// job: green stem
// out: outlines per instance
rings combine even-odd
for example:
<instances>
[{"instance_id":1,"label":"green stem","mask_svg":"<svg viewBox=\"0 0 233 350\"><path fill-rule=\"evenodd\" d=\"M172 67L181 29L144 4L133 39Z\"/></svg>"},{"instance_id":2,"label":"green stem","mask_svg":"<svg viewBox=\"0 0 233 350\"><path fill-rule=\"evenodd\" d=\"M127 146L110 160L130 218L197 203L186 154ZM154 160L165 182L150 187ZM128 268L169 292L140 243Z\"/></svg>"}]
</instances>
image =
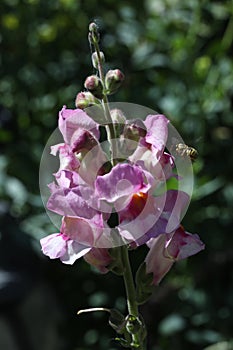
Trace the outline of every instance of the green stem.
<instances>
[{"instance_id":1,"label":"green stem","mask_svg":"<svg viewBox=\"0 0 233 350\"><path fill-rule=\"evenodd\" d=\"M122 251L122 255L123 265L125 267L124 274L123 276L126 290L127 297L127 301L128 309L130 314L136 317L138 317L138 307L136 301L136 295L133 277L128 254L128 250L126 246L121 246Z\"/></svg>"},{"instance_id":2,"label":"green stem","mask_svg":"<svg viewBox=\"0 0 233 350\"><path fill-rule=\"evenodd\" d=\"M127 303L129 315L132 315L139 320L139 316L138 305L136 301L136 294L134 281L131 268L127 246L122 246L121 248L123 265L124 267L124 273L123 275L126 292L127 298ZM137 345L137 349L140 350L144 350L144 347L140 338L140 329L139 332L135 334L132 334L132 338L133 344Z\"/></svg>"}]
</instances>

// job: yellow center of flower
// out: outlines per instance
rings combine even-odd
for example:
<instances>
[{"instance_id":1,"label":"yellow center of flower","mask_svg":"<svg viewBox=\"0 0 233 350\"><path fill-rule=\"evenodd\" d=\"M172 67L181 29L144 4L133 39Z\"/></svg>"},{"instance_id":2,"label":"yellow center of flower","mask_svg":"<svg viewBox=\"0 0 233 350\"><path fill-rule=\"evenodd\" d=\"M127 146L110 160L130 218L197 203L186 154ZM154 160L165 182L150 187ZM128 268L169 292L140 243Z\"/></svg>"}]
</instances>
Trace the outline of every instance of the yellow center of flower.
<instances>
[{"instance_id":1,"label":"yellow center of flower","mask_svg":"<svg viewBox=\"0 0 233 350\"><path fill-rule=\"evenodd\" d=\"M148 195L147 193L139 192L132 196L132 199L130 203L130 208L133 208L136 213L137 211L137 215L142 211L146 203L146 202Z\"/></svg>"},{"instance_id":2,"label":"yellow center of flower","mask_svg":"<svg viewBox=\"0 0 233 350\"><path fill-rule=\"evenodd\" d=\"M130 202L127 207L122 211L119 213L120 221L121 222L127 220L125 221L129 221L133 220L141 213L145 206L147 200L148 194L141 192L140 192L133 194L133 195Z\"/></svg>"}]
</instances>

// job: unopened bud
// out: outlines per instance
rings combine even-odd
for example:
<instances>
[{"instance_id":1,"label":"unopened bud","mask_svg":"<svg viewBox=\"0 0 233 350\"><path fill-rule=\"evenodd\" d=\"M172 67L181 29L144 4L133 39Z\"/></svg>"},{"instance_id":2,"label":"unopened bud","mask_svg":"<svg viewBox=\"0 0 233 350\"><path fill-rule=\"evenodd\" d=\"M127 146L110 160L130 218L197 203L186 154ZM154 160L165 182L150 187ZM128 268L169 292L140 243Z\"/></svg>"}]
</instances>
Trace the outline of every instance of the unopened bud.
<instances>
[{"instance_id":1,"label":"unopened bud","mask_svg":"<svg viewBox=\"0 0 233 350\"><path fill-rule=\"evenodd\" d=\"M94 95L90 92L81 92L79 93L78 93L75 100L75 104L76 108L84 109L86 108L97 104L100 103L98 99L94 97Z\"/></svg>"},{"instance_id":2,"label":"unopened bud","mask_svg":"<svg viewBox=\"0 0 233 350\"><path fill-rule=\"evenodd\" d=\"M103 97L103 86L101 81L99 77L95 75L94 75L87 77L84 84L85 88L91 92L96 98L102 99Z\"/></svg>"},{"instance_id":3,"label":"unopened bud","mask_svg":"<svg viewBox=\"0 0 233 350\"><path fill-rule=\"evenodd\" d=\"M116 70L109 70L106 75L105 80L105 84L107 92L107 94L112 94L117 91L117 90L121 85L124 79L124 74L118 69L114 69Z\"/></svg>"},{"instance_id":4,"label":"unopened bud","mask_svg":"<svg viewBox=\"0 0 233 350\"><path fill-rule=\"evenodd\" d=\"M100 56L99 58L97 54L95 51L92 55L92 64L95 69L98 69L98 64L103 64L105 61L105 57L103 52L100 52Z\"/></svg>"},{"instance_id":5,"label":"unopened bud","mask_svg":"<svg viewBox=\"0 0 233 350\"><path fill-rule=\"evenodd\" d=\"M98 27L93 21L91 24L90 22L89 29L89 33L88 37L90 44L97 43L99 40L100 36L98 31Z\"/></svg>"},{"instance_id":6,"label":"unopened bud","mask_svg":"<svg viewBox=\"0 0 233 350\"><path fill-rule=\"evenodd\" d=\"M97 33L98 31L98 27L96 23L95 22L91 22L89 25L89 31L92 32Z\"/></svg>"}]
</instances>

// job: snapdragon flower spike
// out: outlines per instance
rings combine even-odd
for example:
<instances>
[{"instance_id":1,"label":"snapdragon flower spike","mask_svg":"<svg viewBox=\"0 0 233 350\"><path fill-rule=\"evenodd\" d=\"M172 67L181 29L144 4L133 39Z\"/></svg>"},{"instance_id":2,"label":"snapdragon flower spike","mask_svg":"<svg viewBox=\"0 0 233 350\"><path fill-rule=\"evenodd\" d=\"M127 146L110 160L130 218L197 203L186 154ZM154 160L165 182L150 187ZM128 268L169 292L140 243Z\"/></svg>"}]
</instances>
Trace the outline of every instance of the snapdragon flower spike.
<instances>
[{"instance_id":1,"label":"snapdragon flower spike","mask_svg":"<svg viewBox=\"0 0 233 350\"><path fill-rule=\"evenodd\" d=\"M47 204L48 209L62 216L63 221L60 233L45 237L42 241L43 252L52 258L59 257L63 261L65 255L68 262L73 262L84 253L86 261L95 266L102 272L107 272L107 266L111 259L107 249L112 232L107 223L113 209L117 213L118 221L114 235L120 235L116 240L112 236L112 242L128 242L133 248L163 236L170 235L179 228L182 213L189 200L188 195L180 191L168 191L160 196L154 196L154 191L161 182L165 182L169 177L174 176L173 171L174 164L172 156L164 151L168 133L167 127L169 122L164 115L149 115L144 122L140 121L126 122L126 126L131 132L129 136L123 127L118 129L120 139L128 137L133 146L129 151L130 155L123 163L119 163L112 167L105 167L109 162L99 143L99 124L87 115L84 111L79 109L71 110L64 106L59 115L59 128L66 143L53 146L51 152L55 156L59 151L60 167L55 176L56 182L49 185L51 194ZM86 246L81 239L82 233L78 232L73 240L72 225L67 225L64 234L64 224L68 219L79 225L89 225L90 229L85 231L90 236ZM70 247L77 246L77 242L89 250L81 250L75 255ZM94 239L89 239L95 231ZM51 251L53 242L55 251Z\"/></svg>"},{"instance_id":2,"label":"snapdragon flower spike","mask_svg":"<svg viewBox=\"0 0 233 350\"><path fill-rule=\"evenodd\" d=\"M171 268L175 261L181 260L198 253L205 248L204 243L202 242L197 234L191 234L185 231L181 225L177 230L169 234L160 235L159 237L151 239L147 244L150 248L145 260L147 273L153 273L153 284L158 285L163 278Z\"/></svg>"}]
</instances>

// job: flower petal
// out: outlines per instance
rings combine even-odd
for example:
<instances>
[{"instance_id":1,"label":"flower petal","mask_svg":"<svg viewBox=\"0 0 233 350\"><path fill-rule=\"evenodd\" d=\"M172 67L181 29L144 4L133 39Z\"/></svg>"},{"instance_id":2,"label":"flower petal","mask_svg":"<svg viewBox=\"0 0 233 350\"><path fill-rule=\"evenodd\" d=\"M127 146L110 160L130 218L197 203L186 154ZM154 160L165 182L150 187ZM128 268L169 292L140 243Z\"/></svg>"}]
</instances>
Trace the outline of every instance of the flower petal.
<instances>
[{"instance_id":1,"label":"flower petal","mask_svg":"<svg viewBox=\"0 0 233 350\"><path fill-rule=\"evenodd\" d=\"M188 206L190 199L189 195L186 192L174 190L170 190L165 193L166 199L165 205L164 208L165 216L168 220L166 231L167 233L172 232L179 227L180 223L181 220L185 210L189 207Z\"/></svg>"},{"instance_id":2,"label":"flower petal","mask_svg":"<svg viewBox=\"0 0 233 350\"><path fill-rule=\"evenodd\" d=\"M80 130L83 130L83 134L88 131L98 140L99 136L98 124L91 119L82 109L66 109L66 106L63 106L62 110L59 113L59 128L61 132L66 143L68 143L72 147L80 136Z\"/></svg>"},{"instance_id":3,"label":"flower petal","mask_svg":"<svg viewBox=\"0 0 233 350\"><path fill-rule=\"evenodd\" d=\"M86 254L91 250L91 248L71 240L70 239L67 243L67 250L66 252L60 259L63 263L71 265L78 259L85 255Z\"/></svg>"},{"instance_id":4,"label":"flower petal","mask_svg":"<svg viewBox=\"0 0 233 350\"><path fill-rule=\"evenodd\" d=\"M47 203L47 208L52 211L60 215L64 216L77 217L81 217L89 219L93 217L98 214L97 210L88 204L86 195L88 194L84 189L80 192L80 188L69 189L57 188L51 195Z\"/></svg>"},{"instance_id":5,"label":"flower petal","mask_svg":"<svg viewBox=\"0 0 233 350\"><path fill-rule=\"evenodd\" d=\"M60 166L59 170L67 169L70 170L77 170L80 164L80 162L72 151L70 146L66 144L56 144L58 145L51 146L51 154L55 156L59 150Z\"/></svg>"},{"instance_id":6,"label":"flower petal","mask_svg":"<svg viewBox=\"0 0 233 350\"><path fill-rule=\"evenodd\" d=\"M167 241L165 246L166 250L166 255L167 253L169 257L171 257L175 260L181 260L196 254L205 248L205 246L203 242L202 242L197 234L192 234L187 232L185 232L181 225L171 236L171 238Z\"/></svg>"},{"instance_id":7,"label":"flower petal","mask_svg":"<svg viewBox=\"0 0 233 350\"><path fill-rule=\"evenodd\" d=\"M98 227L89 221L82 218L66 217L64 217L62 223L61 232L70 239L79 243L80 244L87 246L92 247L99 238L101 235L102 231L103 231L101 227Z\"/></svg>"},{"instance_id":8,"label":"flower petal","mask_svg":"<svg viewBox=\"0 0 233 350\"><path fill-rule=\"evenodd\" d=\"M124 197L131 196L131 195L140 191L145 191L148 189L148 185L144 181L144 174L142 170L138 167L127 164L118 164L113 167L111 171L107 174L102 176L98 176L95 183L96 189L98 194L100 198L106 200L111 203L114 203L118 199Z\"/></svg>"},{"instance_id":9,"label":"flower petal","mask_svg":"<svg viewBox=\"0 0 233 350\"><path fill-rule=\"evenodd\" d=\"M156 238L152 238L147 244L150 248L145 260L147 267L147 271L148 273L152 272L154 277L154 284L158 284L170 269L175 261L184 259L199 252L204 249L205 246L197 234L191 234L187 232L186 233L181 225L177 230L172 233L168 234L163 234Z\"/></svg>"},{"instance_id":10,"label":"flower petal","mask_svg":"<svg viewBox=\"0 0 233 350\"><path fill-rule=\"evenodd\" d=\"M160 235L159 237L152 239L151 238L150 246L151 246L145 260L146 264L146 269L147 273L153 273L153 282L155 285L159 284L162 279L170 269L172 266L174 262L174 260L164 256L164 249L166 241L166 235L164 234L165 235Z\"/></svg>"},{"instance_id":11,"label":"flower petal","mask_svg":"<svg viewBox=\"0 0 233 350\"><path fill-rule=\"evenodd\" d=\"M43 253L48 256L52 259L55 259L60 257L64 255L66 251L66 248L67 244L66 240L61 233L54 233L56 234L52 234L41 239L40 241L42 248Z\"/></svg>"},{"instance_id":12,"label":"flower petal","mask_svg":"<svg viewBox=\"0 0 233 350\"><path fill-rule=\"evenodd\" d=\"M148 115L144 123L145 124L147 129L147 133L145 137L145 141L153 146L158 152L161 155L163 151L167 141L168 134L168 130L167 126L169 122L169 120L163 115Z\"/></svg>"}]
</instances>

